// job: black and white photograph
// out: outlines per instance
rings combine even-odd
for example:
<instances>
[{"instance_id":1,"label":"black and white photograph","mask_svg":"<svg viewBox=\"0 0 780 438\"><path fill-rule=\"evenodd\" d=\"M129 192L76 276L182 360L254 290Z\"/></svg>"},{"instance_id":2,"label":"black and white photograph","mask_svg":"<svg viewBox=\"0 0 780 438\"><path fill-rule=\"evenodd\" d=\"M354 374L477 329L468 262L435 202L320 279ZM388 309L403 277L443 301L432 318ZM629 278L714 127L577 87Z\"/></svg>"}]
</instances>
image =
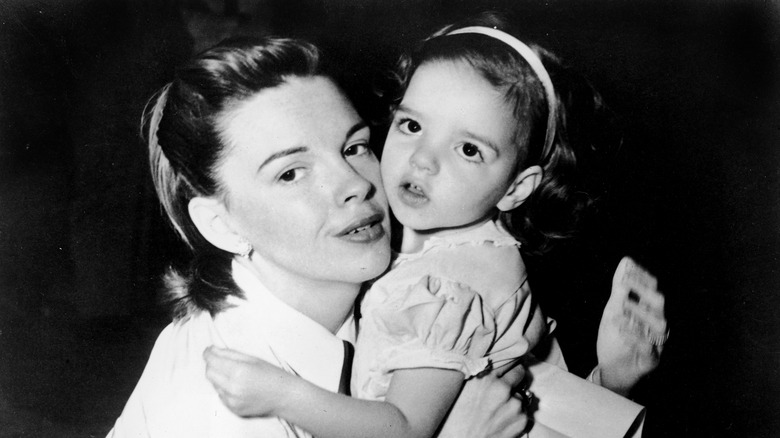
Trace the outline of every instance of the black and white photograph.
<instances>
[{"instance_id":1,"label":"black and white photograph","mask_svg":"<svg viewBox=\"0 0 780 438\"><path fill-rule=\"evenodd\" d=\"M350 437L474 438L780 437L780 2L763 0L0 0L0 438L75 437L135 438Z\"/></svg>"}]
</instances>

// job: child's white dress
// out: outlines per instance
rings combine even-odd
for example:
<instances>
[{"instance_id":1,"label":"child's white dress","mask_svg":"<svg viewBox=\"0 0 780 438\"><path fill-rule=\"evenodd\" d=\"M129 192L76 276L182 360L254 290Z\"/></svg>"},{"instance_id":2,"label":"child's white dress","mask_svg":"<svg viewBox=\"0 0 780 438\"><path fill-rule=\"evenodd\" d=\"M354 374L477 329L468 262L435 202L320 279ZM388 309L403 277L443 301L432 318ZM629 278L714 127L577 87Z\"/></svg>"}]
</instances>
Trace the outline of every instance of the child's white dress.
<instances>
[{"instance_id":1,"label":"child's white dress","mask_svg":"<svg viewBox=\"0 0 780 438\"><path fill-rule=\"evenodd\" d=\"M353 367L352 391L354 396L365 399L384 400L394 370L425 367L459 370L468 378L486 370L504 365L525 354L547 333L547 326L536 303L532 301L525 266L518 250L520 245L498 222L490 221L480 227L456 234L428 239L420 252L398 255L390 271L374 283L363 299L356 352Z\"/></svg>"}]
</instances>

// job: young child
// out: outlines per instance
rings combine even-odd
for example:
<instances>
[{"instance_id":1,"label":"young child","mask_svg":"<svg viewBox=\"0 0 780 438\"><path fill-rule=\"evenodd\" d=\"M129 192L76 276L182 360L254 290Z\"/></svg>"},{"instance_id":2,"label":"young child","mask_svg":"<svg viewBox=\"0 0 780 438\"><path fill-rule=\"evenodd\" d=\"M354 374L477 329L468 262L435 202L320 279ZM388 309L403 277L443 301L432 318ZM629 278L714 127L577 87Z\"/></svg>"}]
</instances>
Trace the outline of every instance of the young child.
<instances>
[{"instance_id":1,"label":"young child","mask_svg":"<svg viewBox=\"0 0 780 438\"><path fill-rule=\"evenodd\" d=\"M535 251L569 232L543 220L558 215L576 216L581 203L570 184L575 168L575 155L565 130L572 117L560 97L570 95L551 79L559 66L546 52L533 49L493 25L451 26L437 33L400 63L401 99L397 103L381 161L383 183L393 213L403 227L401 249L390 270L373 284L361 303L360 330L354 360L351 397L331 393L261 361L230 352L207 351L207 361L213 361L216 355L247 364L228 379L216 371L208 375L233 411L242 415L279 416L321 437L375 436L433 437L459 393L464 380L487 371L501 375L529 353L548 333L547 323L531 295L519 246Z\"/></svg>"}]
</instances>

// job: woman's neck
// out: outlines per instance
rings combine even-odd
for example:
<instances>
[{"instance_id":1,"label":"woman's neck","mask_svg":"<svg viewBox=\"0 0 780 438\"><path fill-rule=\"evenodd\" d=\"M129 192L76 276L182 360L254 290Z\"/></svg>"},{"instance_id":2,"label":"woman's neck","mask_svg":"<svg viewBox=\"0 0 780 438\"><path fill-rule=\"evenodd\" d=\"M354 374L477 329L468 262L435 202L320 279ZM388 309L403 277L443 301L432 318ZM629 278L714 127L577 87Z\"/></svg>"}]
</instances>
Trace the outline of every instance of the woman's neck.
<instances>
[{"instance_id":1,"label":"woman's neck","mask_svg":"<svg viewBox=\"0 0 780 438\"><path fill-rule=\"evenodd\" d=\"M265 287L275 296L286 304L300 312L333 333L337 331L352 312L358 295L360 291L361 284L315 280L257 263L255 259L251 261L243 258L237 258L238 262L247 268L260 279Z\"/></svg>"},{"instance_id":2,"label":"woman's neck","mask_svg":"<svg viewBox=\"0 0 780 438\"><path fill-rule=\"evenodd\" d=\"M401 253L411 253L418 252L422 250L426 241L433 237L444 237L469 231L479 227L492 219L491 217L486 217L462 226L454 227L440 228L428 230L415 230L405 226L403 228L403 235L401 245Z\"/></svg>"}]
</instances>

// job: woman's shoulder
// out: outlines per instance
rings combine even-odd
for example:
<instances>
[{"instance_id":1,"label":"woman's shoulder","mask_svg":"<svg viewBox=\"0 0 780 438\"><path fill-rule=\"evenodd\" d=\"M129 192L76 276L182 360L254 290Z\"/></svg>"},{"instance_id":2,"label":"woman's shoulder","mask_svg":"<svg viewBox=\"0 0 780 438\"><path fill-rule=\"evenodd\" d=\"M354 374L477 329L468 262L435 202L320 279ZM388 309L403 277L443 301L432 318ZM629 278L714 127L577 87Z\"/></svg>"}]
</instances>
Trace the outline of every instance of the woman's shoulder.
<instances>
[{"instance_id":1,"label":"woman's shoulder","mask_svg":"<svg viewBox=\"0 0 780 438\"><path fill-rule=\"evenodd\" d=\"M208 312L202 311L191 315L185 318L175 320L166 326L159 335L152 350L147 367L172 370L181 370L189 368L200 363L203 350L214 343L212 324L212 318Z\"/></svg>"},{"instance_id":2,"label":"woman's shoulder","mask_svg":"<svg viewBox=\"0 0 780 438\"><path fill-rule=\"evenodd\" d=\"M162 417L172 415L185 405L195 410L209 395L209 385L205 378L205 366L202 357L204 349L211 344L212 340L207 326L211 318L207 311L179 320L172 322L162 330L155 343L133 396L154 419L147 418L151 423L165 421Z\"/></svg>"}]
</instances>

